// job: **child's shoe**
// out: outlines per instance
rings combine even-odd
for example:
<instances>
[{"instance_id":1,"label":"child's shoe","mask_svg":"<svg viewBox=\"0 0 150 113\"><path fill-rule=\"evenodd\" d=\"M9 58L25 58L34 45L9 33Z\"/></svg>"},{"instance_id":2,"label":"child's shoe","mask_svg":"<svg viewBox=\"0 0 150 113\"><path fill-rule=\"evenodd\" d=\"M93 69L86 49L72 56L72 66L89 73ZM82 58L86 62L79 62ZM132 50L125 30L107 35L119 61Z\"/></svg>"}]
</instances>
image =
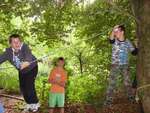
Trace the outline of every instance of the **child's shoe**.
<instances>
[{"instance_id":1,"label":"child's shoe","mask_svg":"<svg viewBox=\"0 0 150 113\"><path fill-rule=\"evenodd\" d=\"M108 107L112 107L112 100L107 100L104 102L104 106Z\"/></svg>"},{"instance_id":2,"label":"child's shoe","mask_svg":"<svg viewBox=\"0 0 150 113\"><path fill-rule=\"evenodd\" d=\"M135 97L134 96L130 96L129 98L128 96L128 100L132 103L136 103Z\"/></svg>"}]
</instances>

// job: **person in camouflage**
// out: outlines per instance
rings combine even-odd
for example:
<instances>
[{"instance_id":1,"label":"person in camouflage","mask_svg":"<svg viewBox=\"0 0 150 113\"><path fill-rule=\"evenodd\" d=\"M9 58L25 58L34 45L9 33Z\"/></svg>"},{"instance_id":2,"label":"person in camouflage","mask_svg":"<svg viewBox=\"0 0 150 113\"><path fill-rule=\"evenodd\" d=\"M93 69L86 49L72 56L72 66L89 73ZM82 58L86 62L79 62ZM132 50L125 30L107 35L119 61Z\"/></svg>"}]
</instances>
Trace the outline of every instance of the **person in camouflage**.
<instances>
[{"instance_id":1,"label":"person in camouflage","mask_svg":"<svg viewBox=\"0 0 150 113\"><path fill-rule=\"evenodd\" d=\"M113 100L113 95L115 88L116 90L116 85L117 79L119 74L121 74L123 78L125 87L126 87L127 95L129 100L132 101L134 100L134 97L132 93L132 84L130 79L129 64L128 55L130 51L133 55L135 55L139 52L138 51L137 47L134 47L129 40L125 38L125 27L122 25L118 25L116 26L115 26L112 32L109 40L112 45L112 63L111 68L109 81L109 85L107 91L105 104L103 105L111 105Z\"/></svg>"}]
</instances>

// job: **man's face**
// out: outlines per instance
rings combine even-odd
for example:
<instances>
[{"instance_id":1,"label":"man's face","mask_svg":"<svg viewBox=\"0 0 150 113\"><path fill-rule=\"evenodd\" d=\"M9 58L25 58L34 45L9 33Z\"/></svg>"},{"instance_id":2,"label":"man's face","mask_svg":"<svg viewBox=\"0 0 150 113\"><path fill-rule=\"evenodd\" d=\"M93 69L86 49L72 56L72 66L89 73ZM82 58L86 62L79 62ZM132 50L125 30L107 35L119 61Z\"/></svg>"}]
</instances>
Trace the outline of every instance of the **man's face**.
<instances>
[{"instance_id":1,"label":"man's face","mask_svg":"<svg viewBox=\"0 0 150 113\"><path fill-rule=\"evenodd\" d=\"M21 46L21 42L19 38L12 38L11 43L10 45L12 45L10 46L16 50L19 50Z\"/></svg>"}]
</instances>

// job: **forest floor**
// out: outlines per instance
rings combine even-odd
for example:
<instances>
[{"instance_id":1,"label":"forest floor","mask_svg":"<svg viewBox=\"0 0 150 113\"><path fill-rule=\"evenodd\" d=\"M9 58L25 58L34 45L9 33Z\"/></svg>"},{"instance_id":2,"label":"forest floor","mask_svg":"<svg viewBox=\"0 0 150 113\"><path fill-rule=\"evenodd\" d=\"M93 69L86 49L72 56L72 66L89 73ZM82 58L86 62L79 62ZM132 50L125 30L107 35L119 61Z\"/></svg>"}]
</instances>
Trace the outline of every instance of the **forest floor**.
<instances>
[{"instance_id":1,"label":"forest floor","mask_svg":"<svg viewBox=\"0 0 150 113\"><path fill-rule=\"evenodd\" d=\"M65 113L141 113L140 109L140 105L136 103L130 103L123 94L118 94L116 97L116 98L112 107L103 107L105 108L100 107L98 108L91 105L78 105L80 104L72 105L66 105L65 109ZM23 110L23 101L15 99L8 98L6 97L0 96L0 102L4 105L5 109L5 113L24 113L22 112ZM48 107L45 106L45 107L42 106L39 112L36 113L48 113ZM14 96L21 99L23 98L19 95L11 94L11 96ZM6 93L1 90L0 89L0 94L4 94ZM54 113L59 113L57 109L56 109Z\"/></svg>"}]
</instances>

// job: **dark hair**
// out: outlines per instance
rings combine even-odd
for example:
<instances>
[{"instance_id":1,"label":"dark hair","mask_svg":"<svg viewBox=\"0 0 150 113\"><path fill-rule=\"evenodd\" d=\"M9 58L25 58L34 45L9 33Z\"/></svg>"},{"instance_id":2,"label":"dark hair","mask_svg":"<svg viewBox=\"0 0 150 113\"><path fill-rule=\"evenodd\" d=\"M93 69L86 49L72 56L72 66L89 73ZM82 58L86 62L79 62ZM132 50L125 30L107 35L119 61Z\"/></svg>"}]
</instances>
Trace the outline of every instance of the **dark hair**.
<instances>
[{"instance_id":1,"label":"dark hair","mask_svg":"<svg viewBox=\"0 0 150 113\"><path fill-rule=\"evenodd\" d=\"M59 57L57 61L65 61L63 57Z\"/></svg>"},{"instance_id":2,"label":"dark hair","mask_svg":"<svg viewBox=\"0 0 150 113\"><path fill-rule=\"evenodd\" d=\"M20 35L16 34L13 34L9 36L9 45L12 41L12 39L17 38L21 41Z\"/></svg>"},{"instance_id":3,"label":"dark hair","mask_svg":"<svg viewBox=\"0 0 150 113\"><path fill-rule=\"evenodd\" d=\"M118 27L120 30L125 32L125 26L123 25L119 25Z\"/></svg>"}]
</instances>

